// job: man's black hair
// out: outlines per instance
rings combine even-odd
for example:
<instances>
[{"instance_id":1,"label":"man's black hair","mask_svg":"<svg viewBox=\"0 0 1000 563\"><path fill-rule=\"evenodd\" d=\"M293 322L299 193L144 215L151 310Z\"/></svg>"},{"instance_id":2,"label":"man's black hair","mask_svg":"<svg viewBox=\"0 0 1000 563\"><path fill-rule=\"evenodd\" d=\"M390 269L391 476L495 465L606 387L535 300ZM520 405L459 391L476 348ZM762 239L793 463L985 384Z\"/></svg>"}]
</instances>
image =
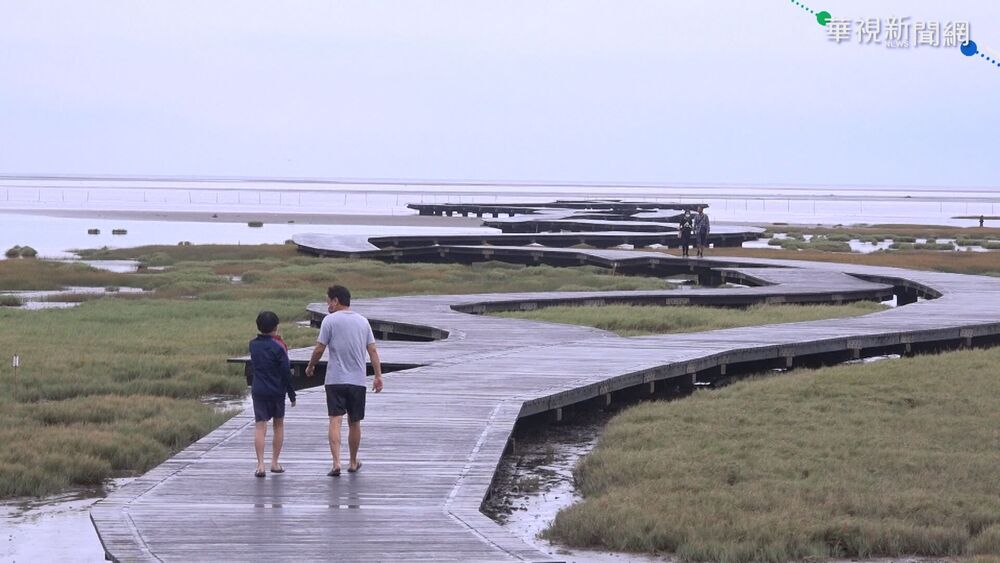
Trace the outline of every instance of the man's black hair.
<instances>
[{"instance_id":1,"label":"man's black hair","mask_svg":"<svg viewBox=\"0 0 1000 563\"><path fill-rule=\"evenodd\" d=\"M256 324L258 329L261 334L268 334L274 331L279 324L279 318L273 311L261 311L256 318Z\"/></svg>"},{"instance_id":2,"label":"man's black hair","mask_svg":"<svg viewBox=\"0 0 1000 563\"><path fill-rule=\"evenodd\" d=\"M328 288L327 293L328 298L332 300L336 298L340 304L346 307L349 307L351 303L351 293L346 287L339 285L333 285Z\"/></svg>"}]
</instances>

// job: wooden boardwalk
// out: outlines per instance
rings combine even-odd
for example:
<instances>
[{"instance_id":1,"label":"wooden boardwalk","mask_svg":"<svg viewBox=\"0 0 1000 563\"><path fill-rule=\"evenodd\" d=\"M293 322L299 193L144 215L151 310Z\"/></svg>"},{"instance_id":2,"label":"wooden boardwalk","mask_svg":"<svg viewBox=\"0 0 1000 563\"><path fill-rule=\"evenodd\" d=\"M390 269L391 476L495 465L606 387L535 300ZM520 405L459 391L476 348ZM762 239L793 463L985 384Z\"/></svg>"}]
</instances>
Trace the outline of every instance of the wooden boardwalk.
<instances>
[{"instance_id":1,"label":"wooden boardwalk","mask_svg":"<svg viewBox=\"0 0 1000 563\"><path fill-rule=\"evenodd\" d=\"M337 257L361 257L378 258L390 251L401 249L431 248L437 246L473 246L477 245L514 246L541 245L547 247L567 247L579 245L587 245L599 248L610 248L622 245L641 247L657 244L667 247L679 247L679 238L676 231L642 232L615 230L606 225L605 229L592 231L488 233L455 235L443 231L437 235L405 235L371 236L331 235L307 233L294 235L292 240L296 243L301 251L314 255ZM716 246L740 246L743 242L758 239L762 230L750 227L742 228L719 226L709 236L709 241Z\"/></svg>"},{"instance_id":2,"label":"wooden boardwalk","mask_svg":"<svg viewBox=\"0 0 1000 563\"><path fill-rule=\"evenodd\" d=\"M385 392L369 396L362 449L363 469L358 474L329 479L325 403L321 388L303 391L296 409L289 409L283 462L287 473L262 479L253 478L252 412L244 412L187 449L94 506L91 515L109 557L116 560L212 561L272 559L362 561L544 561L552 559L511 535L479 511L518 418L552 412L585 401L614 401L618 393L653 392L664 386L687 385L748 369L791 366L814 359L917 350L924 346L982 345L1000 340L1000 279L838 264L768 260L702 261L699 268L717 271L718 276L752 283L753 287L665 291L398 297L357 301L352 308L381 323L385 332L423 326L427 342L392 341L379 343L383 361L422 366L386 375ZM673 304L731 300L826 302L885 298L894 293L907 301L923 296L930 299L862 317L626 339L597 329L477 315L492 310L542 307L550 303L623 301ZM663 261L663 255L631 251L544 249L543 255L565 263L612 261L627 267ZM509 253L532 257L540 249L522 248ZM309 309L321 316L323 306L311 305ZM301 362L303 351L292 354Z\"/></svg>"}]
</instances>

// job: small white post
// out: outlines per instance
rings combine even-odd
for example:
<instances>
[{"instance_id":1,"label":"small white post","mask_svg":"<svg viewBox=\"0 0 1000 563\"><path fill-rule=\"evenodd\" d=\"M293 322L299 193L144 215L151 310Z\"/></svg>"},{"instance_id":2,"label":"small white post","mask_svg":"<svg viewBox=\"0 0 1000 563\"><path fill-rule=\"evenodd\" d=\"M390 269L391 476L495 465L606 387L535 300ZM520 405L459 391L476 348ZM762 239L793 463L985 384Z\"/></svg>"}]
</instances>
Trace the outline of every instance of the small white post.
<instances>
[{"instance_id":1,"label":"small white post","mask_svg":"<svg viewBox=\"0 0 1000 563\"><path fill-rule=\"evenodd\" d=\"M17 373L19 366L20 360L19 355L15 354L12 358L13 378L13 396L14 402L17 402Z\"/></svg>"}]
</instances>

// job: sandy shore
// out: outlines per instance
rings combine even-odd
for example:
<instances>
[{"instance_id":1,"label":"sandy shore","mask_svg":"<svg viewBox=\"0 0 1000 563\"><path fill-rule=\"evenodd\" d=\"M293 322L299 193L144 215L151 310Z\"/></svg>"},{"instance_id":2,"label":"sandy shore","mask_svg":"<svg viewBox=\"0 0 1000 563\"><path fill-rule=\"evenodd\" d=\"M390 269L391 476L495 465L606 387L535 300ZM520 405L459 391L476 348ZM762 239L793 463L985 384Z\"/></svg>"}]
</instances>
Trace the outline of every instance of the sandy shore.
<instances>
[{"instance_id":1,"label":"sandy shore","mask_svg":"<svg viewBox=\"0 0 1000 563\"><path fill-rule=\"evenodd\" d=\"M186 222L245 223L256 221L273 224L278 223L290 223L306 225L370 225L395 226L472 228L482 226L482 220L474 217L457 217L409 215L379 215L275 212L270 213L250 212L152 211L127 210L0 210L0 213L13 213L21 215L34 215L51 217Z\"/></svg>"}]
</instances>

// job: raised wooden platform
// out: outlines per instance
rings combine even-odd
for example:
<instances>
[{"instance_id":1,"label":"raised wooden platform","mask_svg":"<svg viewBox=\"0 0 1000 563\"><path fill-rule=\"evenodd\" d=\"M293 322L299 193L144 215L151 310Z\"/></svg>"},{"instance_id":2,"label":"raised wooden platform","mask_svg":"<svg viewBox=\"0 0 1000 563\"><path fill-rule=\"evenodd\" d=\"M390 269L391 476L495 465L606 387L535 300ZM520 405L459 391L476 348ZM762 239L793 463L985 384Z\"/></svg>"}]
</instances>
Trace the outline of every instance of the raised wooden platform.
<instances>
[{"instance_id":1,"label":"raised wooden platform","mask_svg":"<svg viewBox=\"0 0 1000 563\"><path fill-rule=\"evenodd\" d=\"M637 213L665 209L682 211L687 210L695 210L709 205L702 203L664 203L641 201L627 201L612 199L596 199L592 200L559 200L549 203L524 203L490 204L480 203L408 204L407 207L418 211L420 215L451 216L455 215L484 217L490 215L497 218L501 215L513 216L521 214L534 214L542 211L554 209L569 210L576 212L599 212L611 217L620 218L633 216Z\"/></svg>"},{"instance_id":2,"label":"raised wooden platform","mask_svg":"<svg viewBox=\"0 0 1000 563\"><path fill-rule=\"evenodd\" d=\"M402 256L408 253L421 253L425 249L443 246L484 246L513 247L533 245L555 248L585 245L601 249L611 248L622 245L644 247L656 244L671 248L679 248L680 240L676 232L585 231L581 232L541 232L462 235L447 234L376 236L371 237L309 233L295 234L292 239L301 252L319 256L380 259L384 256ZM737 247L746 241L758 239L762 230L749 227L734 228L720 225L709 236L709 242L714 246Z\"/></svg>"}]
</instances>

